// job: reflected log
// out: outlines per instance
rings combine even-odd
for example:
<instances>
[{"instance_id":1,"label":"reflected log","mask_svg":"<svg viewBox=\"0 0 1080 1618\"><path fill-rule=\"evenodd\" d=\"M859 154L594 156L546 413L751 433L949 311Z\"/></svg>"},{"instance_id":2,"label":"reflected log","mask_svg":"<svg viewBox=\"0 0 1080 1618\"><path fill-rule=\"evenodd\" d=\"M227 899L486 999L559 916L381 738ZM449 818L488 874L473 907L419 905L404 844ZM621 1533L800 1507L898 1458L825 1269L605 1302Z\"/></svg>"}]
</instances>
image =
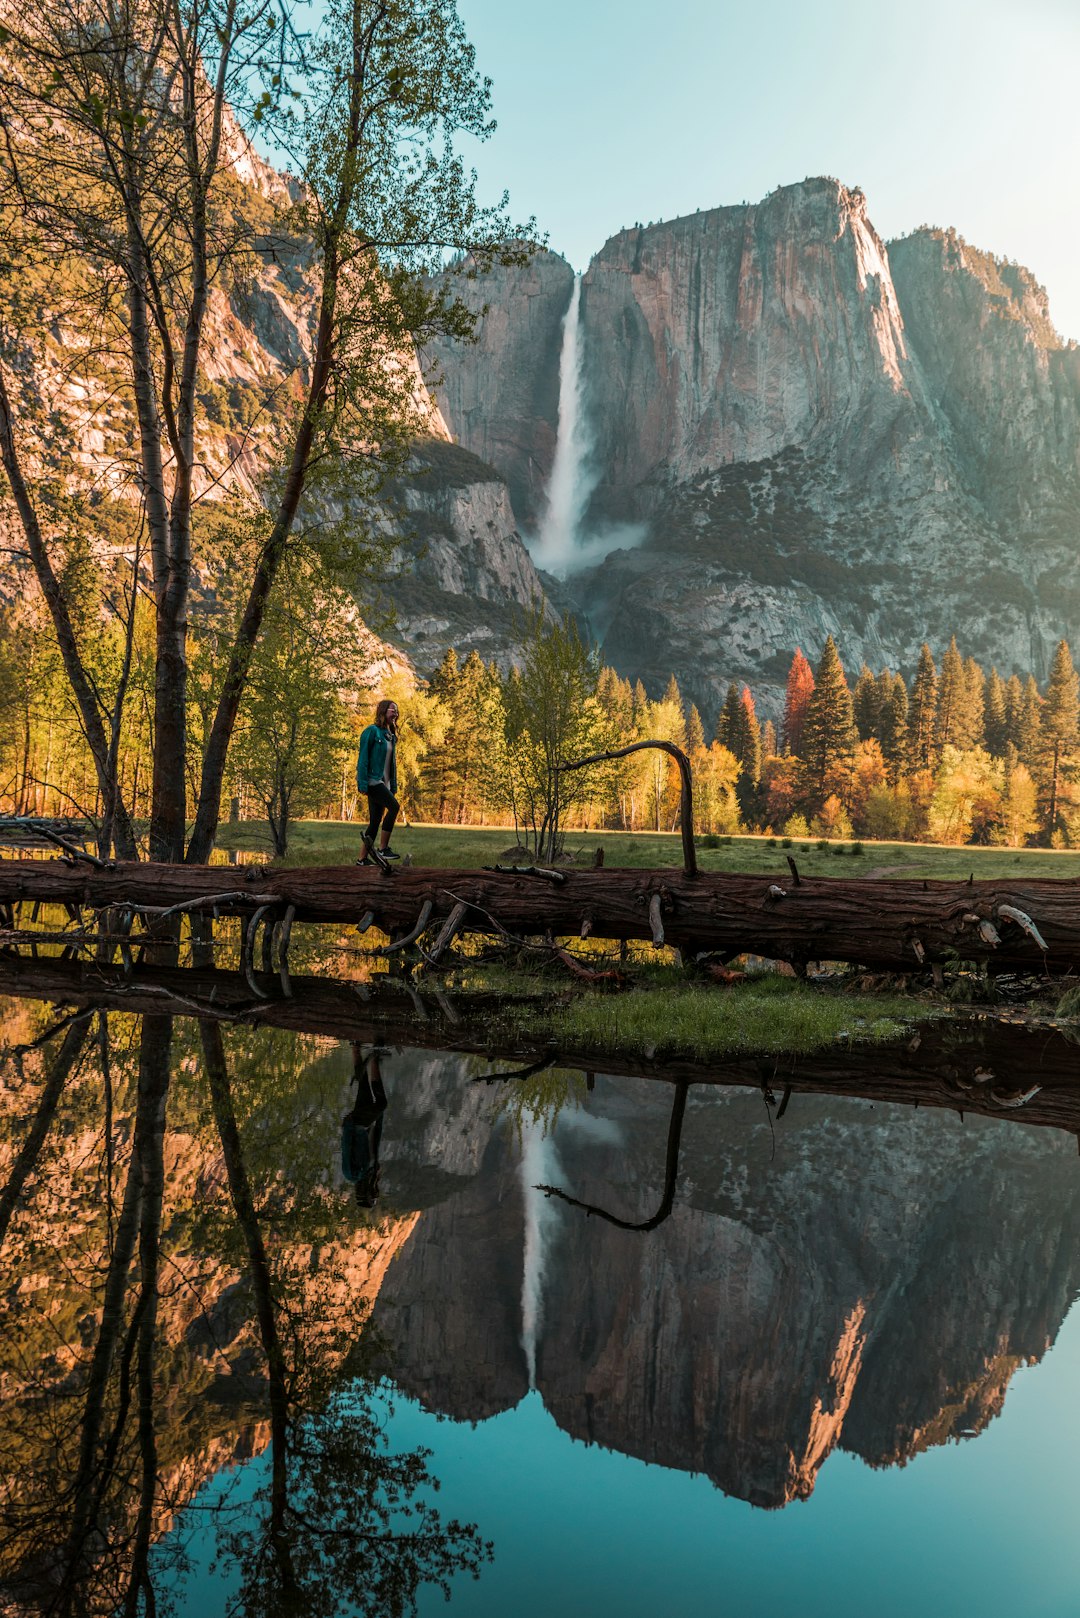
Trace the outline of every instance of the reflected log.
<instances>
[{"instance_id":1,"label":"reflected log","mask_svg":"<svg viewBox=\"0 0 1080 1618\"><path fill-rule=\"evenodd\" d=\"M800 970L809 961L842 961L891 972L910 972L962 960L990 963L991 970L1080 972L1080 888L1074 880L925 881L801 877L798 883L761 876L632 869L566 870L564 882L546 883L513 871L400 869L390 876L358 866L279 869L248 867L239 891L236 868L122 863L108 869L75 869L60 861L0 861L0 907L21 901L79 905L86 909L192 906L201 902L223 914L250 915L262 906L292 907L298 922L349 924L366 916L393 938L411 930L426 910L428 928L441 929L457 910L460 931L495 935L577 937L587 915L592 938L652 940L661 915L665 943L687 953L714 951L729 957L746 951L787 961Z\"/></svg>"},{"instance_id":2,"label":"reflected log","mask_svg":"<svg viewBox=\"0 0 1080 1618\"><path fill-rule=\"evenodd\" d=\"M481 1055L501 1064L563 1065L585 1071L668 1082L750 1087L770 1097L815 1093L936 1107L1080 1133L1080 1070L1074 1038L1044 1024L1033 1029L986 1013L921 1024L893 1045L836 1045L812 1055L733 1056L698 1060L678 1055L647 1057L530 1039L527 1019L518 1019L513 1037L499 1034L499 1013L513 1003L504 997L462 996L449 1011L443 997L388 981L365 986L362 998L353 982L293 975L291 997L281 996L276 976L267 975L262 986L277 999L254 999L243 973L207 968L138 967L129 979L120 968L93 963L0 956L0 995L49 1000L58 1004L197 1017L212 1022L259 1024L365 1044L386 1044Z\"/></svg>"}]
</instances>

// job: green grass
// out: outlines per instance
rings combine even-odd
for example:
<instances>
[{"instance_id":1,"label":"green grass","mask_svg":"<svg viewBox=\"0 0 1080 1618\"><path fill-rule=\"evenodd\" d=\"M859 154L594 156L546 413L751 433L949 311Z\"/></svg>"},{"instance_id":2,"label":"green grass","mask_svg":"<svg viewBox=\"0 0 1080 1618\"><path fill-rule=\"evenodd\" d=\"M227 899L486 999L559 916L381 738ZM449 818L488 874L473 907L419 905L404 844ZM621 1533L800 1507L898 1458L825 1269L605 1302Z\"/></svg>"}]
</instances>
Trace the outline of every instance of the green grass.
<instances>
[{"instance_id":1,"label":"green grass","mask_svg":"<svg viewBox=\"0 0 1080 1618\"><path fill-rule=\"evenodd\" d=\"M613 994L571 986L560 974L497 963L461 964L447 987L454 993L504 997L506 1004L500 1020L502 1034L527 1034L530 1044L546 1040L564 1048L645 1056L684 1056L701 1059L741 1053L804 1054L844 1041L880 1043L899 1038L910 1023L947 1014L942 1004L901 994L865 994L768 973L728 987L689 981L681 968L641 956L631 989ZM465 997L457 1003L463 1011L469 1002Z\"/></svg>"},{"instance_id":2,"label":"green grass","mask_svg":"<svg viewBox=\"0 0 1080 1618\"><path fill-rule=\"evenodd\" d=\"M636 988L619 995L579 994L563 1006L545 1002L528 1013L529 1032L542 1033L561 1046L646 1055L682 1055L698 1059L739 1053L806 1054L840 1042L884 1042L898 1038L912 1021L937 1014L932 1006L898 996L838 995L785 979L768 976L729 989L676 982L662 991Z\"/></svg>"},{"instance_id":3,"label":"green grass","mask_svg":"<svg viewBox=\"0 0 1080 1618\"><path fill-rule=\"evenodd\" d=\"M812 876L863 876L886 871L897 876L948 878L1058 877L1080 879L1080 851L960 847L945 845L880 842L834 842L821 847L796 841L786 849L777 838L739 836L710 847L698 839L698 860L702 870L768 874L787 873L786 856L791 854L802 873ZM513 830L414 824L398 830L393 841L400 852L410 852L414 864L446 868L474 868L506 858L514 843ZM607 867L681 867L681 841L678 833L568 832L565 845L582 866L591 866L596 847L604 847ZM354 861L360 849L360 826L354 822L298 821L291 834L287 865L344 864ZM217 843L221 849L240 849L269 856L269 840L264 821L222 825Z\"/></svg>"}]
</instances>

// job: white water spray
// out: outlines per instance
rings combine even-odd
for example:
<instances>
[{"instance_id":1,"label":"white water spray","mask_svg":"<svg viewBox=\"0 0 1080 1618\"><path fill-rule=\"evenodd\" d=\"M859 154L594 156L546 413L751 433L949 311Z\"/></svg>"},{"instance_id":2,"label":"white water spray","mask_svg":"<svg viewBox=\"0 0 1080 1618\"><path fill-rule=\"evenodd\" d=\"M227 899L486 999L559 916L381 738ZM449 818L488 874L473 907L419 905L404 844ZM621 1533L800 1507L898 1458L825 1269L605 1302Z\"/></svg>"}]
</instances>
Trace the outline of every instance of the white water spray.
<instances>
[{"instance_id":1,"label":"white water spray","mask_svg":"<svg viewBox=\"0 0 1080 1618\"><path fill-rule=\"evenodd\" d=\"M558 1165L553 1141L544 1132L543 1123L531 1122L523 1125L522 1150L519 1168L524 1208L524 1244L521 1307L521 1341L526 1360L530 1391L536 1388L537 1348L543 1321L543 1291L548 1252L548 1237L556 1211L538 1185L553 1183L558 1177Z\"/></svg>"},{"instance_id":2,"label":"white water spray","mask_svg":"<svg viewBox=\"0 0 1080 1618\"><path fill-rule=\"evenodd\" d=\"M581 277L575 276L570 304L564 319L560 361L559 411L555 453L547 496L547 506L535 544L534 555L538 565L561 577L582 563L579 549L582 518L597 477L589 462L593 446L584 411L584 381L580 315Z\"/></svg>"}]
</instances>

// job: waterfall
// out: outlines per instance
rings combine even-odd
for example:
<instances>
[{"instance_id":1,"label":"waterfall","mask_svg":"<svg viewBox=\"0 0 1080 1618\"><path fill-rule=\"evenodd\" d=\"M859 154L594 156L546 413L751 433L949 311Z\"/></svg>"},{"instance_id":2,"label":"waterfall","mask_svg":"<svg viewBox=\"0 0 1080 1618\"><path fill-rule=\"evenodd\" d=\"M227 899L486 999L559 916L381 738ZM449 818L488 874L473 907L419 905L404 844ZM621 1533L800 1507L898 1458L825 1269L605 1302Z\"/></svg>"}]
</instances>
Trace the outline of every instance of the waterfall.
<instances>
[{"instance_id":1,"label":"waterfall","mask_svg":"<svg viewBox=\"0 0 1080 1618\"><path fill-rule=\"evenodd\" d=\"M570 303L564 320L560 359L559 407L556 447L547 496L547 505L534 546L534 558L539 565L560 578L580 562L580 531L583 514L596 479L589 466L592 444L585 418L583 362L580 317L581 277L576 274Z\"/></svg>"},{"instance_id":2,"label":"waterfall","mask_svg":"<svg viewBox=\"0 0 1080 1618\"><path fill-rule=\"evenodd\" d=\"M557 1175L554 1142L546 1138L543 1123L531 1122L523 1125L522 1152L519 1167L524 1208L524 1242L521 1305L521 1341L527 1364L530 1390L535 1389L537 1349L542 1325L544 1277L547 1257L547 1238L555 1212L545 1194L535 1188L540 1184L550 1184Z\"/></svg>"}]
</instances>

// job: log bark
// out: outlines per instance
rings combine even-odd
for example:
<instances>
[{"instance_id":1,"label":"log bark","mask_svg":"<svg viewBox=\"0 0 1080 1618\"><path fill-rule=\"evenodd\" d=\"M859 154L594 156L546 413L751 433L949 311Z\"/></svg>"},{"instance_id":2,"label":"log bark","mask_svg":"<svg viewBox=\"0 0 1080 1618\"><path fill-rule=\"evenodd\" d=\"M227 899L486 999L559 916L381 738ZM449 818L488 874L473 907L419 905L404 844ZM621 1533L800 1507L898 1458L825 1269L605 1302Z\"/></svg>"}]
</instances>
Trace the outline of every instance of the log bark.
<instances>
[{"instance_id":1,"label":"log bark","mask_svg":"<svg viewBox=\"0 0 1080 1618\"><path fill-rule=\"evenodd\" d=\"M1080 1079L1075 1042L1064 1031L1041 1024L1034 1030L985 1013L922 1024L891 1045L836 1045L812 1055L739 1055L698 1059L660 1052L648 1058L623 1051L605 1053L567 1041L557 1046L529 1032L528 1019L516 1017L512 1037L504 1032L510 999L462 995L451 1007L445 997L389 981L369 986L328 978L293 976L290 997L282 994L273 975L265 975L261 986L269 998L254 998L243 973L210 968L138 966L129 978L120 968L93 963L0 956L0 994L82 1007L187 1016L220 1023L253 1023L353 1042L485 1055L504 1066L564 1066L612 1076L643 1077L665 1082L737 1086L761 1091L778 1116L790 1105L790 1094L810 1093L939 1107L1080 1133Z\"/></svg>"},{"instance_id":2,"label":"log bark","mask_svg":"<svg viewBox=\"0 0 1080 1618\"><path fill-rule=\"evenodd\" d=\"M804 967L807 961L840 961L892 972L913 972L962 960L989 963L992 971L1080 972L1080 885L1071 880L917 881L802 877L797 888L789 878L639 869L569 870L558 885L499 870L399 869L391 876L356 866L274 869L119 863L108 869L74 869L59 860L0 860L0 907L27 900L100 909L110 906L173 908L201 903L205 911L248 916L262 906L294 907L297 922L355 923L370 911L374 925L395 939L410 933L430 903L425 928L439 930L462 904L461 932L577 938L587 918L593 938L651 940L659 912L665 943L684 952L714 951L729 956L748 951Z\"/></svg>"}]
</instances>

